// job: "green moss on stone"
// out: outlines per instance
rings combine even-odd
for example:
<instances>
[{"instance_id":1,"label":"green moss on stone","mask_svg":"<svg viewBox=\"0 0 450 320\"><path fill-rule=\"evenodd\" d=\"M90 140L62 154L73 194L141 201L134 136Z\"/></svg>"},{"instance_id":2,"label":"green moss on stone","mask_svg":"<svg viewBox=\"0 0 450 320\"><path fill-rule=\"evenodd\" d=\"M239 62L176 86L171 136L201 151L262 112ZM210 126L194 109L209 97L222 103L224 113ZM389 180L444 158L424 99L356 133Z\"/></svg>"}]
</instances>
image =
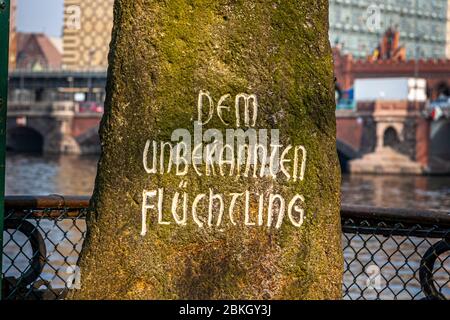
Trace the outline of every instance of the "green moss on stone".
<instances>
[{"instance_id":1,"label":"green moss on stone","mask_svg":"<svg viewBox=\"0 0 450 320\"><path fill-rule=\"evenodd\" d=\"M145 0L115 0L115 18L109 63L106 108L100 129L102 149L88 223L89 230L80 261L82 273L82 289L70 295L76 299L336 299L341 298L342 260L339 197L340 173L335 147L335 125L332 57L328 41L328 1L320 0L283 1L191 0L150 1ZM308 151L307 169L304 183L295 183L278 180L219 177L198 177L192 174L183 178L173 175L147 175L142 166L142 154L146 140L169 141L173 130L179 128L192 129L192 121L196 114L197 95L200 90L208 90L216 100L225 93L235 95L241 92L256 93L261 106L257 128L280 128L282 142L305 146ZM142 189L164 188L170 193L175 192L181 180L188 180L190 194L205 193L212 187L218 193L242 190L263 191L270 187L286 194L302 194L306 200L307 219L301 229L285 223L280 230L227 225L222 232L213 228L200 229L191 222L185 227L152 225L145 237L140 236ZM206 127L226 129L216 116Z\"/></svg>"}]
</instances>

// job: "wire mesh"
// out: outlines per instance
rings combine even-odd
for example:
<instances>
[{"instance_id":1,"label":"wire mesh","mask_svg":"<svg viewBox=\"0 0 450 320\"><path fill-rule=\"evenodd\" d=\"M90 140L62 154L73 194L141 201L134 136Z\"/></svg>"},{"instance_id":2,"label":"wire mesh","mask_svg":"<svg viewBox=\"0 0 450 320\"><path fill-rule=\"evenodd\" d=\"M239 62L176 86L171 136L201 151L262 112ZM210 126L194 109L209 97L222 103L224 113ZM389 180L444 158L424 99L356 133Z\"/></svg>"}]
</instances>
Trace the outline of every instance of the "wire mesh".
<instances>
[{"instance_id":1,"label":"wire mesh","mask_svg":"<svg viewBox=\"0 0 450 320\"><path fill-rule=\"evenodd\" d=\"M13 218L12 212L7 214L6 221L17 220L14 227L18 226L19 228L7 228L7 223L4 230L3 253L4 299L40 299L51 300L64 298L68 290L76 285L78 269L76 265L86 231L85 217L87 209L81 209L76 212L65 209L60 209L57 218L35 218L35 210L25 210L22 219ZM20 227L25 223L31 226L32 231L37 231L42 237L45 249L44 253L32 249L32 238L30 232L21 232ZM25 275L35 268L41 271L30 281L25 279ZM43 255L44 263L39 267L33 267L33 259ZM41 215L48 216L51 211L54 215L54 209L36 211Z\"/></svg>"},{"instance_id":2,"label":"wire mesh","mask_svg":"<svg viewBox=\"0 0 450 320\"><path fill-rule=\"evenodd\" d=\"M427 298L423 290L422 283L430 285L435 284L437 289L445 297L450 297L450 256L449 252L437 256L433 270L429 270L434 278L420 280L420 269L423 264L423 258L426 252L434 245L444 240L438 238L420 237L406 235L402 236L391 234L379 234L380 227L385 230L383 222L371 224L366 221L361 223L367 234L358 233L358 226L351 221L345 221L344 225L354 227L355 233L343 233L344 272L343 293L345 298L351 300L372 300L376 299L385 300L414 300ZM367 228L373 231L368 232Z\"/></svg>"},{"instance_id":3,"label":"wire mesh","mask_svg":"<svg viewBox=\"0 0 450 320\"><path fill-rule=\"evenodd\" d=\"M343 211L342 218L342 243L344 259L343 298L350 300L446 298L450 297L450 228L428 223L402 223L404 216L392 216L388 220L376 215L369 219L356 217L355 211L350 217ZM22 299L64 299L69 289L78 289L80 273L76 264L86 232L85 218L87 213L87 207L70 208L60 208L33 209L9 208L6 214L3 249L3 298L11 300Z\"/></svg>"}]
</instances>

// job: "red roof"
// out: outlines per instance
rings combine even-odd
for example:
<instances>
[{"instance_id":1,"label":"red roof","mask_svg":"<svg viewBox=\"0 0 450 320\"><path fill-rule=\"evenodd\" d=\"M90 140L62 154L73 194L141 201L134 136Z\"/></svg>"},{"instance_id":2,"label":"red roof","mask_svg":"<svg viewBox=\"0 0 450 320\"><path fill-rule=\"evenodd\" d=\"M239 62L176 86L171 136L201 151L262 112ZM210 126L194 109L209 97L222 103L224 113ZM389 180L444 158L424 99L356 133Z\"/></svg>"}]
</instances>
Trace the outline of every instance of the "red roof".
<instances>
[{"instance_id":1,"label":"red roof","mask_svg":"<svg viewBox=\"0 0 450 320\"><path fill-rule=\"evenodd\" d=\"M23 33L19 32L17 35L17 58L18 68L24 67L22 63L21 67L21 57L26 57L27 61L38 61L42 64L44 68L51 69L58 69L61 67L62 59L62 53L55 47L51 41L45 34L41 33Z\"/></svg>"}]
</instances>

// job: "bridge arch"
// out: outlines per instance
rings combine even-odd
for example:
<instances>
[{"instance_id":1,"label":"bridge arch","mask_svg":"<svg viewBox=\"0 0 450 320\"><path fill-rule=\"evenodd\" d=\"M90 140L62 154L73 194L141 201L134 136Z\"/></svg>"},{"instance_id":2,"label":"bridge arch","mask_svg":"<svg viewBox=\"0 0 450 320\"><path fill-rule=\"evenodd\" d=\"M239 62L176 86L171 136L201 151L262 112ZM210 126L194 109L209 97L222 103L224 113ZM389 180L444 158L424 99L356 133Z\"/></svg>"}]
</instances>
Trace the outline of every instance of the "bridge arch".
<instances>
[{"instance_id":1,"label":"bridge arch","mask_svg":"<svg viewBox=\"0 0 450 320\"><path fill-rule=\"evenodd\" d=\"M21 152L42 153L44 148L44 136L37 130L31 127L25 126L17 126L7 130L7 134L6 149L10 151Z\"/></svg>"},{"instance_id":2,"label":"bridge arch","mask_svg":"<svg viewBox=\"0 0 450 320\"><path fill-rule=\"evenodd\" d=\"M431 135L430 152L431 157L439 158L446 161L450 161L450 121L446 119L443 119L433 124Z\"/></svg>"},{"instance_id":3,"label":"bridge arch","mask_svg":"<svg viewBox=\"0 0 450 320\"><path fill-rule=\"evenodd\" d=\"M450 88L447 82L443 81L442 81L438 83L435 89L436 91L436 97L444 96L445 97L450 97Z\"/></svg>"},{"instance_id":4,"label":"bridge arch","mask_svg":"<svg viewBox=\"0 0 450 320\"><path fill-rule=\"evenodd\" d=\"M339 86L337 82L335 82L335 100L336 104L339 102L342 97L342 90L340 86Z\"/></svg>"},{"instance_id":5,"label":"bridge arch","mask_svg":"<svg viewBox=\"0 0 450 320\"><path fill-rule=\"evenodd\" d=\"M348 165L349 161L358 158L359 156L358 152L351 147L351 146L344 142L340 140L337 140L336 143L337 151L342 172L348 172Z\"/></svg>"},{"instance_id":6,"label":"bridge arch","mask_svg":"<svg viewBox=\"0 0 450 320\"><path fill-rule=\"evenodd\" d=\"M396 149L400 143L400 140L399 135L397 131L393 126L389 126L384 130L383 139L383 146L386 147L390 147Z\"/></svg>"},{"instance_id":7,"label":"bridge arch","mask_svg":"<svg viewBox=\"0 0 450 320\"><path fill-rule=\"evenodd\" d=\"M98 131L99 131L99 127L95 126L79 136L75 139L79 146L80 150L82 154L96 154L100 153L100 139Z\"/></svg>"}]
</instances>

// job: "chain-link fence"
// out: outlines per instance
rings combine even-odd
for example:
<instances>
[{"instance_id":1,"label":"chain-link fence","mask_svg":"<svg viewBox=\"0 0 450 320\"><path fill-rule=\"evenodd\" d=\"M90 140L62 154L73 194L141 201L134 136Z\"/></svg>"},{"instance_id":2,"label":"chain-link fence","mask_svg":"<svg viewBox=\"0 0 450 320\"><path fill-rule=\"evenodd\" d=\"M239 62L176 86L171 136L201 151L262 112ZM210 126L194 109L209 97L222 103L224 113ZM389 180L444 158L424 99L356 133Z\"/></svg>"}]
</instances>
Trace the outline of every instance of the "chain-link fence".
<instances>
[{"instance_id":1,"label":"chain-link fence","mask_svg":"<svg viewBox=\"0 0 450 320\"><path fill-rule=\"evenodd\" d=\"M359 207L344 207L341 211L343 235L343 246L345 262L344 285L344 298L349 299L363 299L367 300L376 299L444 299L450 297L450 214L444 212L389 209L382 209Z\"/></svg>"},{"instance_id":2,"label":"chain-link fence","mask_svg":"<svg viewBox=\"0 0 450 320\"><path fill-rule=\"evenodd\" d=\"M87 198L50 196L44 198L28 197L10 197L5 200L5 225L3 235L3 299L63 299L67 293L67 289L76 288L79 274L76 264L86 232L85 218L89 201Z\"/></svg>"},{"instance_id":3,"label":"chain-link fence","mask_svg":"<svg viewBox=\"0 0 450 320\"><path fill-rule=\"evenodd\" d=\"M450 214L441 212L425 211L420 212L359 207L342 207L343 248L345 263L343 294L345 299L433 299L450 297ZM3 270L4 274L3 299L64 299L68 291L79 287L80 273L76 265L86 230L85 219L88 203L88 198L54 197L11 197L6 200L6 213L3 249Z\"/></svg>"}]
</instances>

